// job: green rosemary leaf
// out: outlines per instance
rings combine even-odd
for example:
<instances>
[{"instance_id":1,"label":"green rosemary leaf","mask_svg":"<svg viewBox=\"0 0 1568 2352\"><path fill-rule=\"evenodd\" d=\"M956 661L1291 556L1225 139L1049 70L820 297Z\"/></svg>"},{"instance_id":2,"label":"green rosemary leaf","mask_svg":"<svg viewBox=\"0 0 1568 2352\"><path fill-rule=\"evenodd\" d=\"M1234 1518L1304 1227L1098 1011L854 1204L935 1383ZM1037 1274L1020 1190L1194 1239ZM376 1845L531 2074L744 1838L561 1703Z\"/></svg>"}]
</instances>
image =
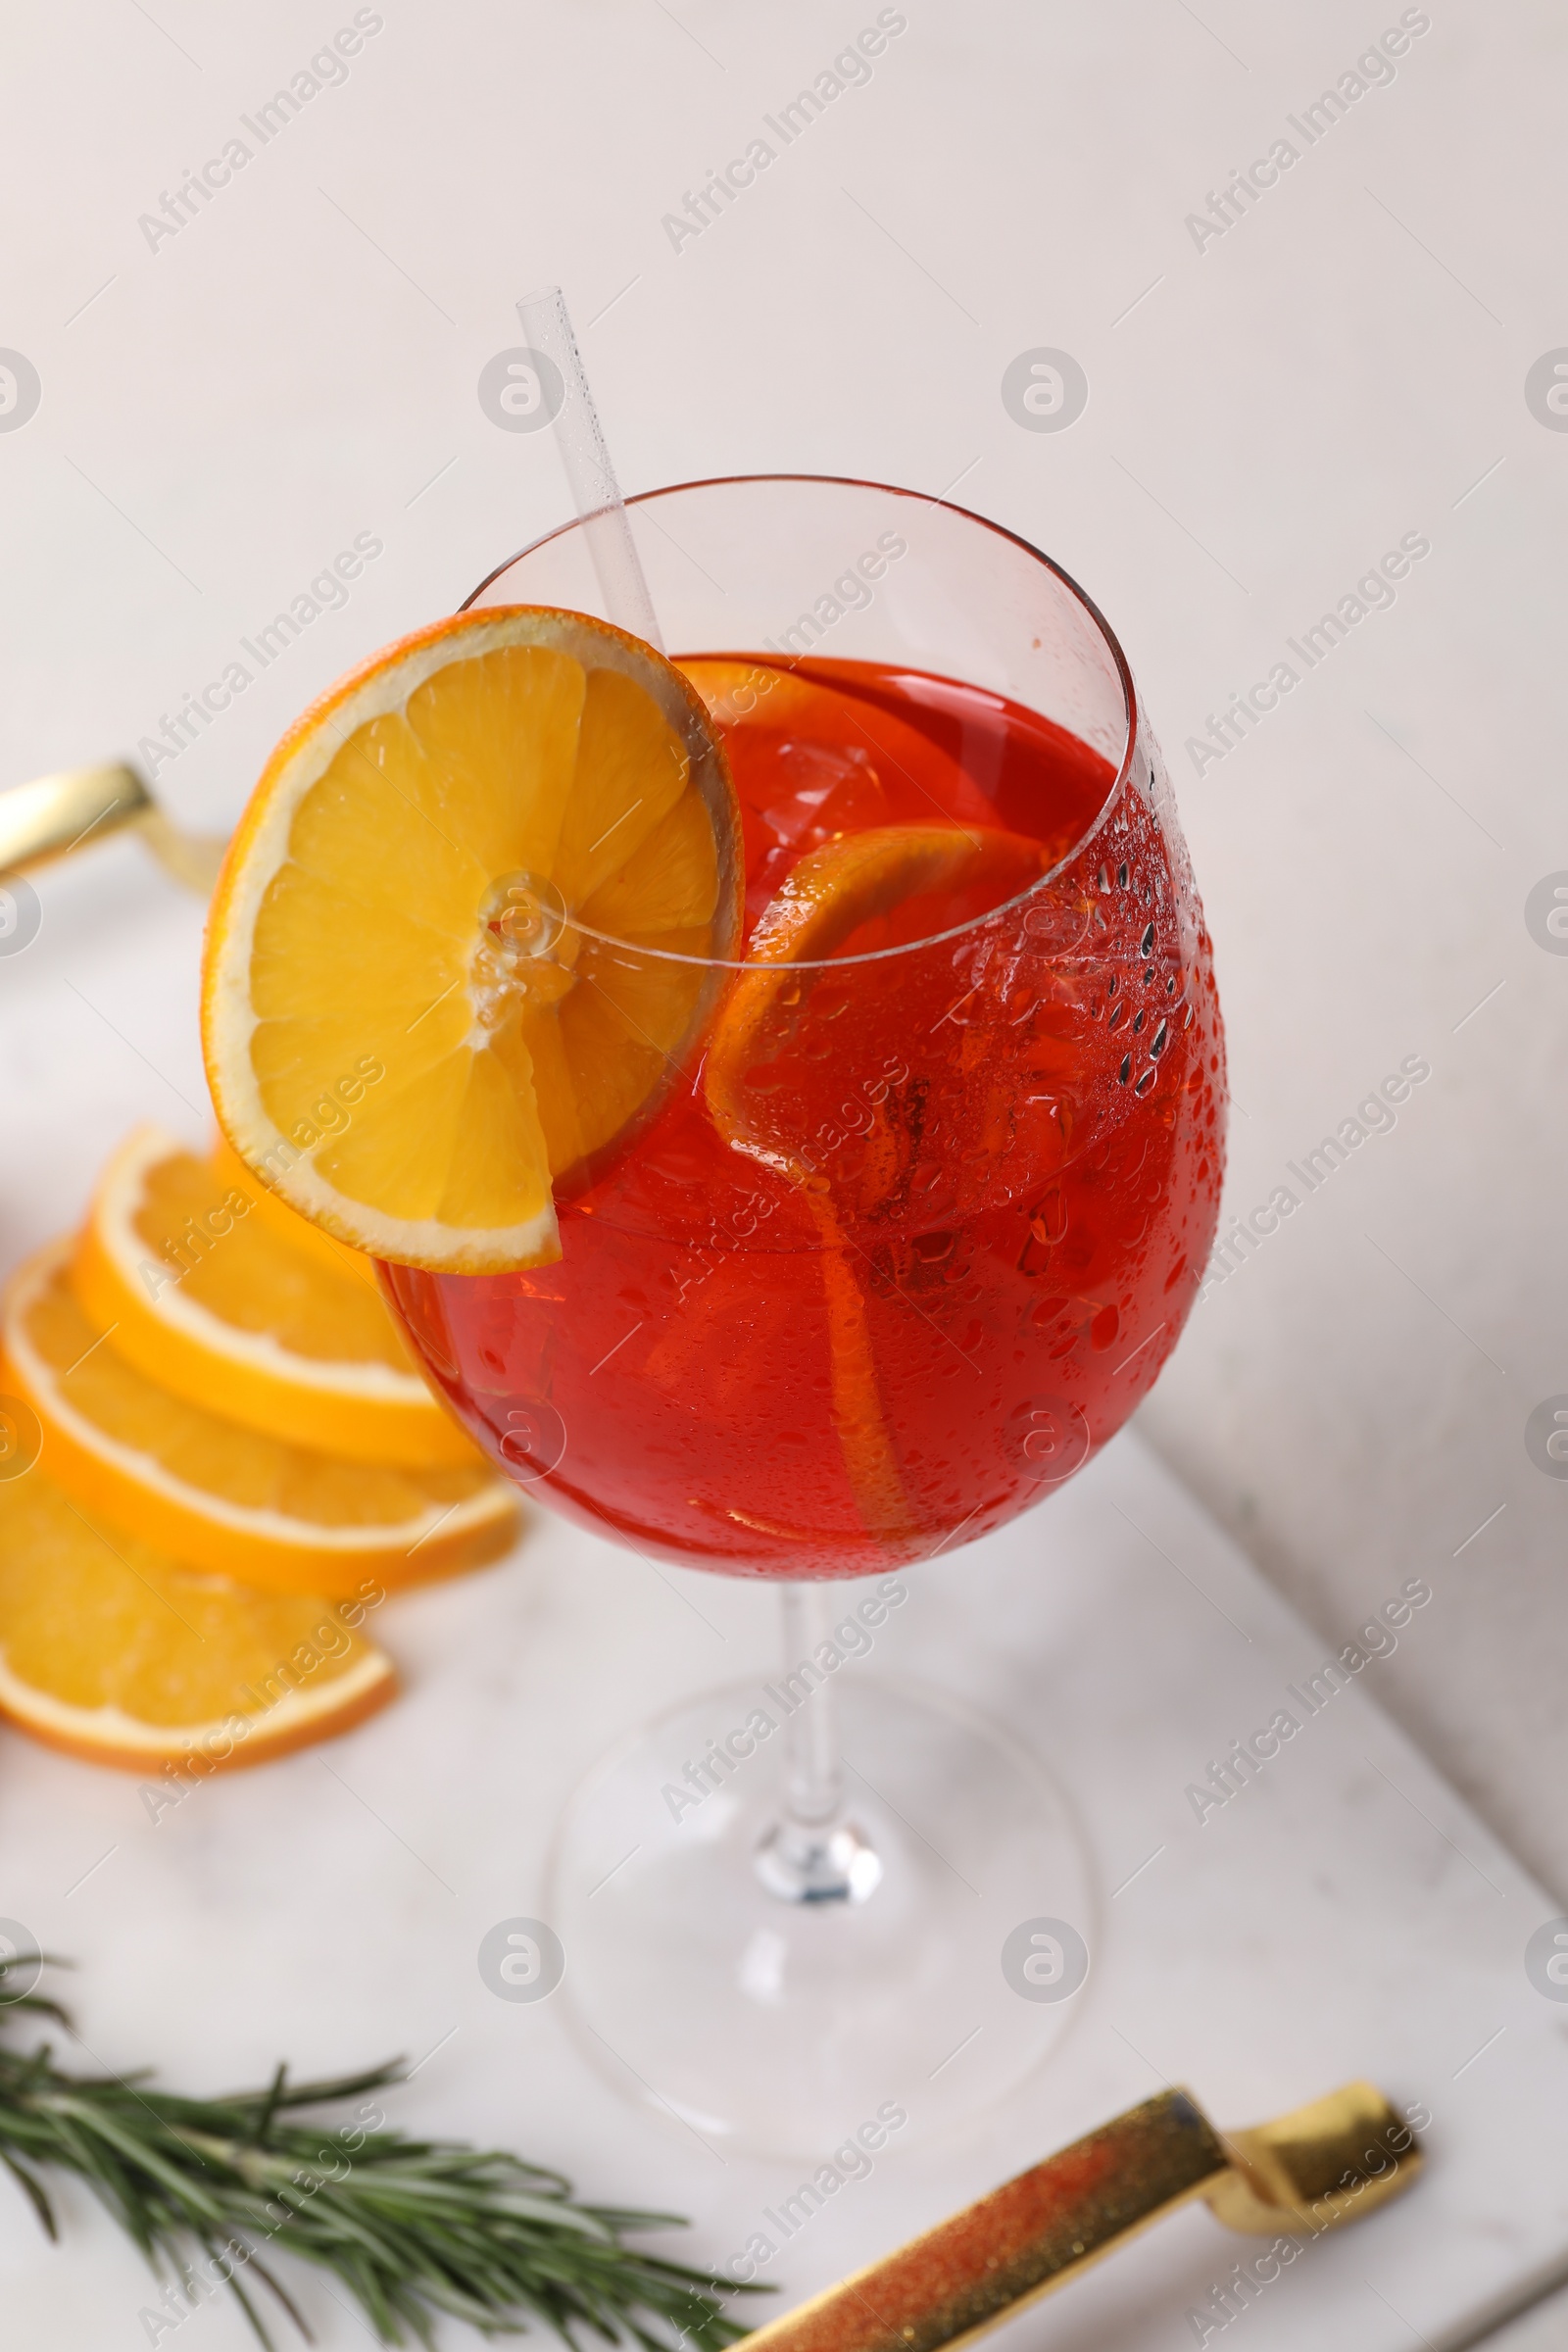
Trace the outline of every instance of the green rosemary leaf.
<instances>
[{"instance_id":1,"label":"green rosemary leaf","mask_svg":"<svg viewBox=\"0 0 1568 2352\"><path fill-rule=\"evenodd\" d=\"M402 2079L396 2064L297 2083L280 2065L266 2087L204 2101L161 2090L145 2079L67 2074L46 2041L23 2054L0 2043L0 2154L52 2236L56 2220L35 2169L69 2169L85 2182L147 2257L162 2284L160 2304L142 2316L154 2341L212 2294L233 2293L261 2346L273 2344L248 2286L262 2284L302 2334L305 2322L271 2265L278 2252L318 2266L347 2291L383 2343L432 2345L436 2317L462 2318L488 2336L544 2327L579 2352L586 2336L650 2352L721 2352L747 2330L723 2309L731 2294L756 2292L626 2242L650 2230L683 2226L675 2215L578 2202L563 2175L500 2150L413 2137L387 2126L376 2096ZM25 2010L70 2025L62 2005L31 1990L8 1990L13 1971L36 1966L37 1954L0 1961L0 2025ZM348 2122L303 2121L306 2111L347 2107Z\"/></svg>"},{"instance_id":2,"label":"green rosemary leaf","mask_svg":"<svg viewBox=\"0 0 1568 2352\"><path fill-rule=\"evenodd\" d=\"M24 2164L7 2151L0 2149L0 2159L25 2193L45 2232L51 2240L58 2241L59 2231L52 2207L41 2185Z\"/></svg>"}]
</instances>

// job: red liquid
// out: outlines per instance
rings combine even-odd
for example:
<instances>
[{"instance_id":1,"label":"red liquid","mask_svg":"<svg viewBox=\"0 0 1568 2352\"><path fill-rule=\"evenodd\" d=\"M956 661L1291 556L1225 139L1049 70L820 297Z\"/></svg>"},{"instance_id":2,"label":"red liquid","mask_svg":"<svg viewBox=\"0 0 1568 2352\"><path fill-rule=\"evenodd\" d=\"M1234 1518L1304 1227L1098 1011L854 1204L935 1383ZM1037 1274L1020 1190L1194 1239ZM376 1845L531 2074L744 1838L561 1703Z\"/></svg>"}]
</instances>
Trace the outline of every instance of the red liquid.
<instances>
[{"instance_id":1,"label":"red liquid","mask_svg":"<svg viewBox=\"0 0 1568 2352\"><path fill-rule=\"evenodd\" d=\"M978 1537L1050 1492L1116 1430L1152 1384L1189 1311L1214 1232L1222 1168L1223 1048L1207 940L1188 873L1136 776L1053 884L996 910L931 892L861 927L810 991L790 1050L755 1073L759 1119L820 1175L816 1208L800 1182L725 1141L708 1115L699 1059L620 1160L589 1191L561 1204L562 1261L528 1273L475 1278L388 1269L389 1286L425 1364L483 1445L543 1501L641 1548L729 1573L814 1577L864 1574ZM725 728L746 819L749 926L800 856L823 839L893 823L998 825L1066 853L1096 820L1115 780L1105 760L1037 716L980 691L905 670L820 662L791 671L788 724ZM802 680L838 689L813 711L797 691Z\"/></svg>"}]
</instances>

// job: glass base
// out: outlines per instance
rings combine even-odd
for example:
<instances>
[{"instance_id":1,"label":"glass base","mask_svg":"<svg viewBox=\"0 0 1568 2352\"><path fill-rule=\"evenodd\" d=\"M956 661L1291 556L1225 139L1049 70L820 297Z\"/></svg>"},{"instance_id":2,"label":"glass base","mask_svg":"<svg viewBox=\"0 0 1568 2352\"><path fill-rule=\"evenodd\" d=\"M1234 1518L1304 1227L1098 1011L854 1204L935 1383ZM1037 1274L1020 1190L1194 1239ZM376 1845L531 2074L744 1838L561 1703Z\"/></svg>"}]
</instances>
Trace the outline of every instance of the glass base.
<instances>
[{"instance_id":1,"label":"glass base","mask_svg":"<svg viewBox=\"0 0 1568 2352\"><path fill-rule=\"evenodd\" d=\"M950 1697L841 1672L835 1678L845 1768L846 1814L824 1842L818 1892L802 1893L797 1869L779 1870L787 1695L761 1683L732 1686L679 1707L607 1758L573 1797L559 1832L546 1902L566 1955L562 1997L582 2051L622 2095L714 2146L824 2160L863 2129L874 2145L946 2134L995 2105L1043 2060L1071 2021L1093 1939L1090 1871L1065 1799L1027 1755Z\"/></svg>"}]
</instances>

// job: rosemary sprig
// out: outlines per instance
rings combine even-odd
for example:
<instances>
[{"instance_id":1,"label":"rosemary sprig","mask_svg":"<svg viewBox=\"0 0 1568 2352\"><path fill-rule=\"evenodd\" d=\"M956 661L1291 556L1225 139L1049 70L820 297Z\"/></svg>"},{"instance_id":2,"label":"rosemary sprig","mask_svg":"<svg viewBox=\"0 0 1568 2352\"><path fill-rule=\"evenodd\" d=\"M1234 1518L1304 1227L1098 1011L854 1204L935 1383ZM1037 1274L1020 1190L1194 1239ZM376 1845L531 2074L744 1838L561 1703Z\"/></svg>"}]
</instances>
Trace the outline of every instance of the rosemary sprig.
<instances>
[{"instance_id":1,"label":"rosemary sprig","mask_svg":"<svg viewBox=\"0 0 1568 2352\"><path fill-rule=\"evenodd\" d=\"M263 2283L309 2341L311 2331L270 2265L276 2251L318 2265L346 2288L384 2343L434 2345L434 2316L461 2318L488 2336L544 2325L580 2352L582 2329L612 2344L633 2342L653 2352L719 2352L747 2330L724 2315L720 2299L741 2290L708 2273L629 2247L627 2235L681 2224L679 2216L577 2203L564 2177L512 2155L447 2140L419 2140L387 2127L375 2095L401 2078L396 2064L327 2081L291 2083L281 2066L266 2090L196 2100L146 2086L146 2077L75 2076L60 2070L46 2042L24 2055L0 2046L0 2154L52 2238L59 2232L37 2167L63 2167L83 2179L167 2282L161 2304L142 2316L150 2337L161 2344L188 2313L224 2288L237 2297L261 2344L272 2345L249 2287ZM18 1969L35 1976L38 1954L0 1959L0 2016L26 2010L71 2023L56 2000L7 1985ZM348 2123L324 2126L297 2120L302 2110L358 2102Z\"/></svg>"}]
</instances>

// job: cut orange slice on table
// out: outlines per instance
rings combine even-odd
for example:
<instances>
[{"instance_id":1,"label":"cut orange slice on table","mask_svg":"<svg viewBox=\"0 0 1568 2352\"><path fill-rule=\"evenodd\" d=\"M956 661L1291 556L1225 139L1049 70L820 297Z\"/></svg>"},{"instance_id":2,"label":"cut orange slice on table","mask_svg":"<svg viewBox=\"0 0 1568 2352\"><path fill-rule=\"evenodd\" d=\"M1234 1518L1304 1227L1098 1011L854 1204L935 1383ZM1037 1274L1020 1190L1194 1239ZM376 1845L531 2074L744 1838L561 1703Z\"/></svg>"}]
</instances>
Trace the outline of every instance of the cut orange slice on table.
<instances>
[{"instance_id":1,"label":"cut orange slice on table","mask_svg":"<svg viewBox=\"0 0 1568 2352\"><path fill-rule=\"evenodd\" d=\"M518 1515L513 1489L478 1462L414 1469L345 1460L266 1435L176 1396L144 1377L83 1309L69 1280L74 1245L67 1240L40 1252L14 1277L0 1324L6 1385L31 1407L42 1427L44 1459L55 1480L93 1514L180 1559L270 1590L337 1595L356 1591L368 1574L391 1587L455 1572L501 1554L516 1533Z\"/></svg>"},{"instance_id":2,"label":"cut orange slice on table","mask_svg":"<svg viewBox=\"0 0 1568 2352\"><path fill-rule=\"evenodd\" d=\"M1038 842L998 830L910 825L876 828L819 847L801 859L761 917L710 1039L704 1069L705 1094L714 1124L729 1143L801 1188L822 1243L834 1414L848 1476L866 1530L895 1552L922 1547L884 1409L858 1264L865 1255L848 1239L831 1181L818 1167L791 1103L776 1091L771 1069L808 1018L812 996L838 956L881 948L895 932L914 938L951 927L956 907L972 911L1004 904L1040 877L1047 856Z\"/></svg>"},{"instance_id":3,"label":"cut orange slice on table","mask_svg":"<svg viewBox=\"0 0 1568 2352\"><path fill-rule=\"evenodd\" d=\"M340 1241L288 1206L271 1186L245 1165L220 1130L209 1154L209 1162L224 1194L237 1188L246 1193L255 1203L253 1212L261 1226L301 1253L378 1291L374 1260Z\"/></svg>"},{"instance_id":4,"label":"cut orange slice on table","mask_svg":"<svg viewBox=\"0 0 1568 2352\"><path fill-rule=\"evenodd\" d=\"M698 694L662 657L622 632L579 614L513 607L460 615L403 640L329 692L287 735L268 764L230 848L210 915L203 1001L204 1049L218 1117L235 1151L289 1205L353 1247L398 1262L471 1273L542 1264L560 1255L553 1196L586 1178L653 1112L700 1035L717 981L703 960L731 956L739 934L742 884L738 812L722 751Z\"/></svg>"},{"instance_id":5,"label":"cut orange slice on table","mask_svg":"<svg viewBox=\"0 0 1568 2352\"><path fill-rule=\"evenodd\" d=\"M360 1459L418 1466L480 1462L476 1447L426 1388L380 1294L370 1262L330 1240L271 1198L229 1152L226 1165L210 1163L155 1128L145 1126L121 1145L101 1175L73 1268L74 1287L88 1316L111 1337L117 1353L177 1396L292 1443Z\"/></svg>"},{"instance_id":6,"label":"cut orange slice on table","mask_svg":"<svg viewBox=\"0 0 1568 2352\"><path fill-rule=\"evenodd\" d=\"M93 1761L145 1771L188 1759L205 1771L258 1763L347 1730L383 1705L399 1688L393 1663L324 1598L261 1593L178 1564L145 1544L97 1527L39 1469L0 1484L0 1714L44 1742Z\"/></svg>"}]
</instances>

